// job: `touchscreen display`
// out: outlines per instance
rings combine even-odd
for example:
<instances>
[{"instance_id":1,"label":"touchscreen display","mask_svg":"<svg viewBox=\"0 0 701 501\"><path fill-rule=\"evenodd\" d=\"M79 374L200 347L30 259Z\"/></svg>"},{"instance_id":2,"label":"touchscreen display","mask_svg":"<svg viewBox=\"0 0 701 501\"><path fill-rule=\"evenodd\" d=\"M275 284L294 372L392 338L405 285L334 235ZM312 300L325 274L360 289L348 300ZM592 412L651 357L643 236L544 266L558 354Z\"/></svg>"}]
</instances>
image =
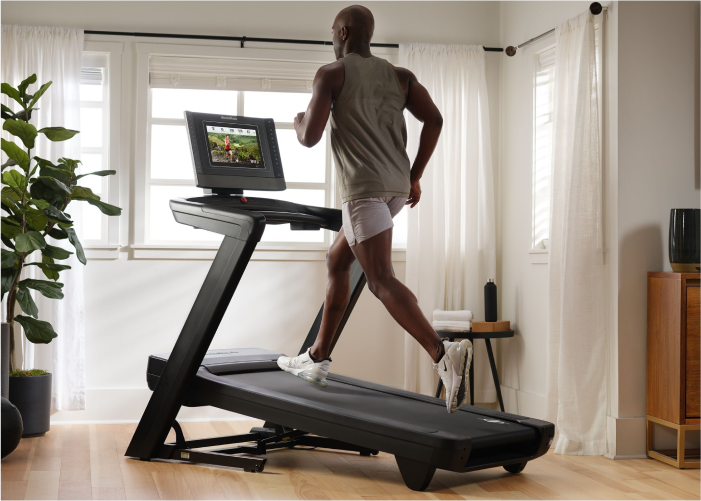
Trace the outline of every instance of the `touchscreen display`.
<instances>
[{"instance_id":1,"label":"touchscreen display","mask_svg":"<svg viewBox=\"0 0 701 501\"><path fill-rule=\"evenodd\" d=\"M220 124L204 122L209 146L210 161L213 166L224 166L250 168L264 168L258 136L258 127L241 124Z\"/></svg>"}]
</instances>

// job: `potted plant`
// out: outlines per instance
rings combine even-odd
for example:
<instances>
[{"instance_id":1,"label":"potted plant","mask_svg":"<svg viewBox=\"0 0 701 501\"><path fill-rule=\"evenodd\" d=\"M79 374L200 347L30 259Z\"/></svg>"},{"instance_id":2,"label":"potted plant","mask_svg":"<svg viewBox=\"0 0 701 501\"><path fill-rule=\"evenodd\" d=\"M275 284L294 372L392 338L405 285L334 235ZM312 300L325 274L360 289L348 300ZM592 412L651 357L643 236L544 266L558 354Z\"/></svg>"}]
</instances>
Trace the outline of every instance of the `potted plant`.
<instances>
[{"instance_id":1,"label":"potted plant","mask_svg":"<svg viewBox=\"0 0 701 501\"><path fill-rule=\"evenodd\" d=\"M86 265L84 250L73 227L73 221L66 209L73 200L85 201L109 216L121 215L121 209L104 202L88 188L78 185L80 178L89 175L106 176L115 174L115 170L105 170L83 174L78 173L80 161L62 157L55 162L31 154L37 137L41 133L51 142L70 140L78 131L57 127L45 127L38 130L30 122L40 98L51 87L51 81L42 85L32 94L28 94L28 87L37 81L36 75L31 75L15 88L3 82L0 91L19 105L16 112L2 104L3 130L14 136L16 141L2 140L2 150L9 158L2 166L2 274L1 285L3 298L8 294L6 318L10 333L10 400L20 411L24 425L24 437L42 435L49 429L51 374L40 370L23 371L14 366L14 329L18 323L31 343L49 343L57 334L50 323L38 319L38 308L32 296L32 291L53 299L63 299L62 285L59 281L60 273L71 268L59 262L67 259L73 252L47 242L47 236L59 240L66 240L73 246L77 259ZM37 266L47 279L23 278L20 273L27 266Z\"/></svg>"}]
</instances>

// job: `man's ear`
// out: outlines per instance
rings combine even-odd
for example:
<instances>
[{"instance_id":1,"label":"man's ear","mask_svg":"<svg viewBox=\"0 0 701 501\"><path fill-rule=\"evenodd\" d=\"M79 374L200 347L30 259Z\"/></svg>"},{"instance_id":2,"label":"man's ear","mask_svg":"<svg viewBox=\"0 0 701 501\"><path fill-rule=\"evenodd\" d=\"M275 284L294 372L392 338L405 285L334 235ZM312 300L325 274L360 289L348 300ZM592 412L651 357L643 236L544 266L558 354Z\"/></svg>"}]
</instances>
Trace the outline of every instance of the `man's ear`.
<instances>
[{"instance_id":1,"label":"man's ear","mask_svg":"<svg viewBox=\"0 0 701 501\"><path fill-rule=\"evenodd\" d=\"M346 27L342 27L341 30L340 34L341 36L341 40L345 41L346 40L348 36L348 32Z\"/></svg>"}]
</instances>

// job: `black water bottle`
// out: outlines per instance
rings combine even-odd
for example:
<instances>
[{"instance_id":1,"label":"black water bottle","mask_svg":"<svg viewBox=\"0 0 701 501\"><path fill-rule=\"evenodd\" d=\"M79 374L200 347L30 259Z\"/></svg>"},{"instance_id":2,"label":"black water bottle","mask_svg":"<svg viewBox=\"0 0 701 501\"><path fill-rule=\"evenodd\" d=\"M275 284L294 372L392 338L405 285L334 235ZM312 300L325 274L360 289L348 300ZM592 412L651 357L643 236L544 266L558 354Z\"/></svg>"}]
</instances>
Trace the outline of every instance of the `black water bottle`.
<instances>
[{"instance_id":1,"label":"black water bottle","mask_svg":"<svg viewBox=\"0 0 701 501\"><path fill-rule=\"evenodd\" d=\"M497 287L493 279L489 279L484 289L485 320L487 322L497 322Z\"/></svg>"}]
</instances>

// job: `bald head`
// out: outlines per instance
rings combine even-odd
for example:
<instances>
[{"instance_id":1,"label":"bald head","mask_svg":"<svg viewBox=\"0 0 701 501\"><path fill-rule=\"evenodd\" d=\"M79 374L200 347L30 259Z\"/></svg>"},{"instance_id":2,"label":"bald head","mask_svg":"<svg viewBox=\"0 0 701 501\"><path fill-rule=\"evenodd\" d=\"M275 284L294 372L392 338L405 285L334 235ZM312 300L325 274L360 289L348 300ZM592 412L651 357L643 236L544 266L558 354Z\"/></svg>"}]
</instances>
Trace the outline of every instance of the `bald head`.
<instances>
[{"instance_id":1,"label":"bald head","mask_svg":"<svg viewBox=\"0 0 701 501\"><path fill-rule=\"evenodd\" d=\"M369 53L370 43L374 30L374 18L370 10L360 5L352 5L340 11L334 20L333 31L334 50L337 58L343 57L348 53L361 51Z\"/></svg>"}]
</instances>

